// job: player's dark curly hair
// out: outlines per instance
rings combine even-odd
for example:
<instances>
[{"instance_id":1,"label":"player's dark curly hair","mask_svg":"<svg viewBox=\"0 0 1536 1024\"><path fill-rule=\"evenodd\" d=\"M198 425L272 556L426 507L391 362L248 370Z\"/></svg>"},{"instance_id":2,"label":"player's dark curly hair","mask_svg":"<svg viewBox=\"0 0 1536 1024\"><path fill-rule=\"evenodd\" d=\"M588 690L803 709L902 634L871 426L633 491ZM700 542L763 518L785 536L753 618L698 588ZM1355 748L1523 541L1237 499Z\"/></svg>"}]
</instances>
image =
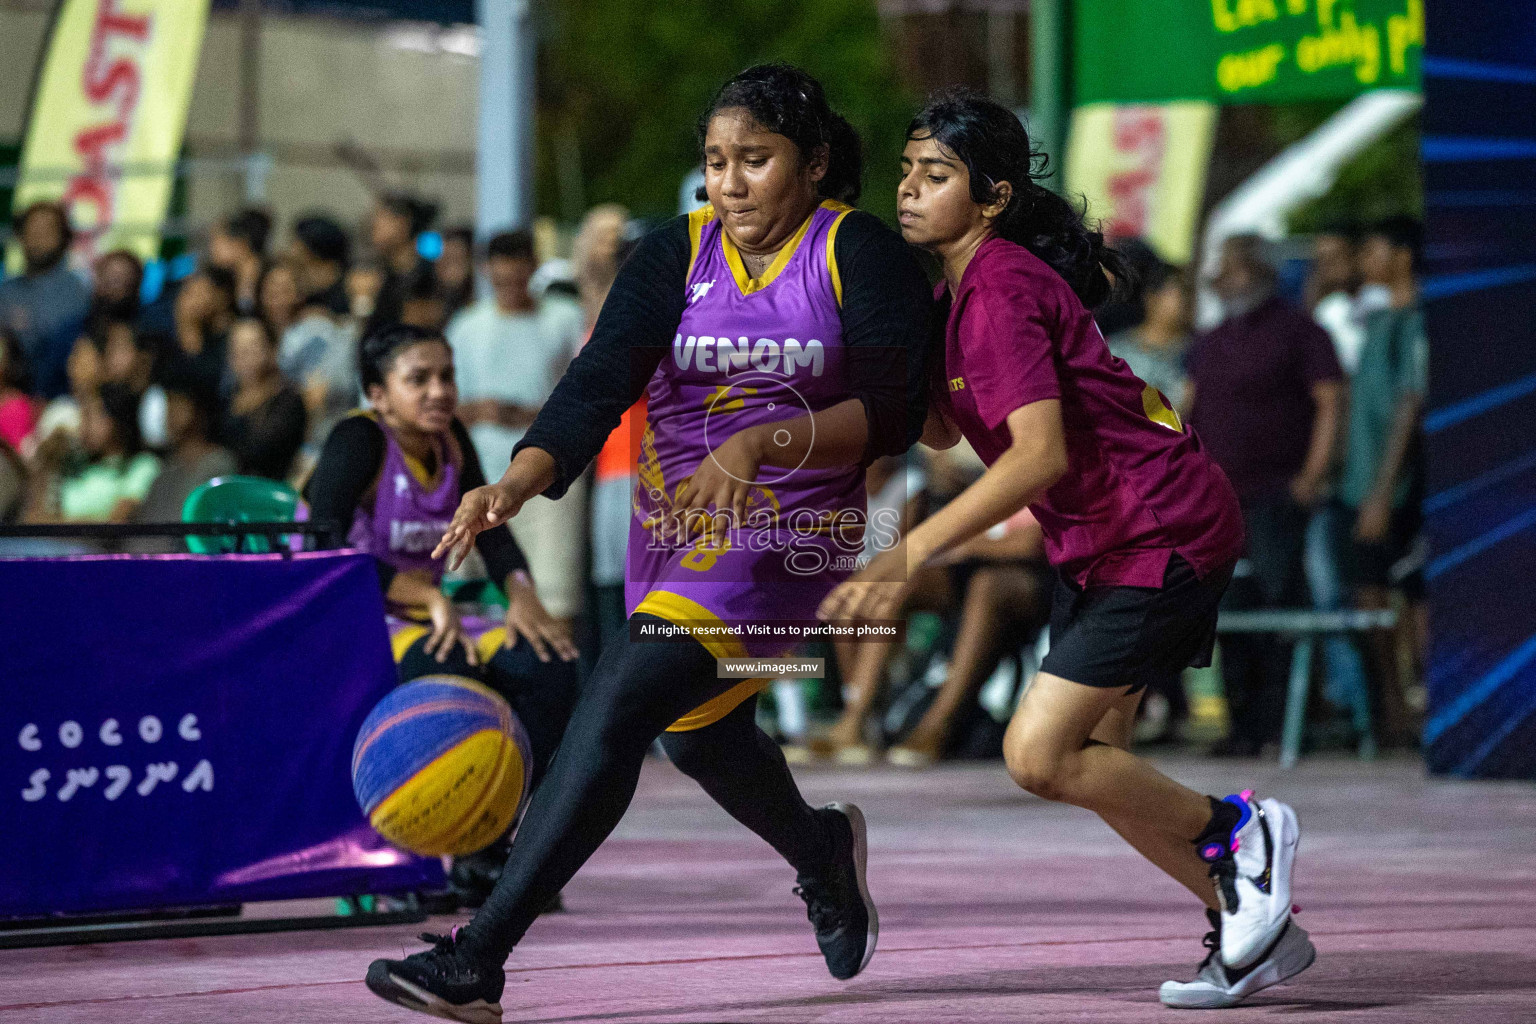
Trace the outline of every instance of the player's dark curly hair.
<instances>
[{"instance_id":1,"label":"player's dark curly hair","mask_svg":"<svg viewBox=\"0 0 1536 1024\"><path fill-rule=\"evenodd\" d=\"M1023 246L1053 268L1072 288L1086 307L1097 306L1117 290L1129 291L1133 284L1131 268L1119 252L1105 244L1102 234L1084 224L1084 209L1038 183L1047 175L1047 156L1034 150L1026 128L1010 109L970 89L953 89L935 93L908 126L907 139L933 139L965 164L969 172L971 198L980 205L995 202L997 183L1007 181L1012 187L1012 196L995 225L997 235Z\"/></svg>"},{"instance_id":2,"label":"player's dark curly hair","mask_svg":"<svg viewBox=\"0 0 1536 1024\"><path fill-rule=\"evenodd\" d=\"M358 344L358 363L362 386L365 392L369 385L383 386L385 378L396 357L406 349L423 342L435 342L446 346L447 342L441 332L413 325L396 323L364 336Z\"/></svg>"},{"instance_id":3,"label":"player's dark curly hair","mask_svg":"<svg viewBox=\"0 0 1536 1024\"><path fill-rule=\"evenodd\" d=\"M822 147L828 148L828 169L817 188L822 197L852 204L860 194L862 182L862 152L860 138L850 123L830 108L821 83L807 72L783 62L751 66L724 83L696 123L697 142L702 152L709 122L718 111L731 108L744 108L757 123L771 132L790 138L805 160ZM706 198L701 187L697 198Z\"/></svg>"}]
</instances>

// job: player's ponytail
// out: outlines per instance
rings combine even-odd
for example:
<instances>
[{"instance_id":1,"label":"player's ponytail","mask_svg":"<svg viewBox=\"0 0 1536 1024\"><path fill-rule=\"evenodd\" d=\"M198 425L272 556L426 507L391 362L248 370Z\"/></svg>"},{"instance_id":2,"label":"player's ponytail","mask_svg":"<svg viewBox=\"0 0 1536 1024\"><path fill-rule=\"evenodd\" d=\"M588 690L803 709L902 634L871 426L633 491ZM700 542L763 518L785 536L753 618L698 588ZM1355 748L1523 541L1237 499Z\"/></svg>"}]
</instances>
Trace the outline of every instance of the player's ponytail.
<instances>
[{"instance_id":1,"label":"player's ponytail","mask_svg":"<svg viewBox=\"0 0 1536 1024\"><path fill-rule=\"evenodd\" d=\"M744 108L759 125L794 142L804 160L809 158L819 149L826 148L829 168L817 187L820 196L851 204L859 197L862 179L862 155L860 139L853 126L830 108L821 83L807 72L784 63L768 63L747 68L723 84L697 122L696 135L701 153L710 121L718 111L730 108Z\"/></svg>"},{"instance_id":2,"label":"player's ponytail","mask_svg":"<svg viewBox=\"0 0 1536 1024\"><path fill-rule=\"evenodd\" d=\"M964 163L969 172L971 198L980 205L995 202L997 182L1009 182L1013 195L996 221L996 234L1026 248L1053 268L1072 288L1084 305L1091 308L1107 299L1117 289L1128 289L1132 283L1132 268L1118 251L1106 245L1102 234L1084 224L1084 209L1038 183L1046 174L1046 155L1035 152L1025 127L1011 110L973 91L957 88L936 93L908 126L907 138L932 139Z\"/></svg>"},{"instance_id":3,"label":"player's ponytail","mask_svg":"<svg viewBox=\"0 0 1536 1024\"><path fill-rule=\"evenodd\" d=\"M842 116L832 113L828 131L829 163L826 175L819 184L819 191L824 197L849 204L855 203L861 191L862 183L862 149L860 137L850 123Z\"/></svg>"}]
</instances>

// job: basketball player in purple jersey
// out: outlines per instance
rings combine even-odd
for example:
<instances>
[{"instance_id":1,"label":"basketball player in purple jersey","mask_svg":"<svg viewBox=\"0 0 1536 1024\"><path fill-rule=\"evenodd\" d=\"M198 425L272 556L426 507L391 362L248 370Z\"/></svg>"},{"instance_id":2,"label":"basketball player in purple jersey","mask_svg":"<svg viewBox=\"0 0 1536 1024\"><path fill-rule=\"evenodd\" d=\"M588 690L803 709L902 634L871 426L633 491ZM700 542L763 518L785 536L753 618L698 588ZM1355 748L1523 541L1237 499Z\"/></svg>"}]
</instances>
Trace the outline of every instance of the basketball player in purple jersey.
<instances>
[{"instance_id":1,"label":"basketball player in purple jersey","mask_svg":"<svg viewBox=\"0 0 1536 1024\"><path fill-rule=\"evenodd\" d=\"M540 603L523 553L508 529L487 531L475 538L491 578L505 589L508 611L498 619L463 613L441 588L445 559L431 554L465 491L484 485L485 476L465 428L455 415L457 400L452 351L440 333L398 324L364 338L358 348L361 384L373 408L346 417L331 431L304 492L314 522L334 524L326 546L350 546L373 556L385 594L389 634L401 683L440 672L482 680L509 701L527 731L532 748L532 783L537 785L562 736L577 691L576 650L566 629ZM510 845L505 836L484 850L454 859L450 879L463 906L478 906L491 891Z\"/></svg>"},{"instance_id":2,"label":"basketball player in purple jersey","mask_svg":"<svg viewBox=\"0 0 1536 1024\"><path fill-rule=\"evenodd\" d=\"M366 979L373 992L406 1007L464 1021L500 1021L504 962L540 910L612 832L632 797L645 752L658 736L674 763L790 862L830 973L843 980L863 970L876 946L878 921L864 881L865 829L858 808L840 803L813 810L802 798L777 745L755 726L755 695L765 682L716 679L717 656L783 654L787 644L722 634L709 628L805 617L846 573L834 556L862 546L863 469L873 458L902 452L920 436L926 400L924 359L932 301L926 279L904 241L875 218L848 208L860 189L858 136L827 104L819 82L795 68L770 64L747 70L724 85L697 126L709 205L646 236L621 270L588 342L518 446L501 481L466 495L438 551L461 559L479 531L505 522L535 493L558 498L586 466L643 389L649 398L627 562L631 638L607 648L587 681L545 782L535 793L497 887L470 924L406 960L376 960ZM684 630L683 642L653 643L635 637ZM689 512L710 514L707 530L686 522Z\"/></svg>"},{"instance_id":3,"label":"basketball player in purple jersey","mask_svg":"<svg viewBox=\"0 0 1536 1024\"><path fill-rule=\"evenodd\" d=\"M1291 807L1244 793L1217 801L1178 784L1127 751L1138 703L1149 681L1175 681L1185 667L1210 663L1218 605L1243 546L1241 519L1232 486L1160 394L1109 353L1087 307L1109 296L1111 274L1123 280L1127 266L1067 201L1033 180L1030 139L1011 110L964 90L936 97L910 124L898 200L903 236L940 257L945 274L937 295L948 306L942 391L936 394L924 443L946 448L964 434L989 468L978 481L830 596L819 611L827 618L881 618L906 572L1028 506L1041 526L1048 557L1061 574L1052 608L1050 651L1010 723L1003 749L1012 778L1033 794L1094 810L1131 845L1207 904L1210 954L1193 982L1164 984L1161 1000L1173 1006L1229 1006L1310 966L1315 954L1305 932L1291 922L1291 874L1299 827Z\"/></svg>"}]
</instances>

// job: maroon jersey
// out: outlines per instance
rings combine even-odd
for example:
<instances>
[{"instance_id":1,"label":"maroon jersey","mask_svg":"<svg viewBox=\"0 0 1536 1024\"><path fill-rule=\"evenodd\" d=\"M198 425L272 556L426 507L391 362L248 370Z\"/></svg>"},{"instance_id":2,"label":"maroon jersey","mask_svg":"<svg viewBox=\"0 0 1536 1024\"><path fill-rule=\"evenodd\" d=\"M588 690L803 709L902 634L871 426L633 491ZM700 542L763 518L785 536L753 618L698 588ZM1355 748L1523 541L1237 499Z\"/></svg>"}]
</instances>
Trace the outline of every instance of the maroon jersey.
<instances>
[{"instance_id":1,"label":"maroon jersey","mask_svg":"<svg viewBox=\"0 0 1536 1024\"><path fill-rule=\"evenodd\" d=\"M1005 419L1016 409L1039 400L1060 399L1068 458L1068 472L1029 507L1042 528L1048 560L1079 586L1108 585L1160 588L1171 555L1177 551L1200 576L1239 557L1244 537L1240 512L1231 484L1159 392L1135 376L1123 361L1110 353L1090 313L1058 274L1026 249L999 237L984 242L967 267L949 310L946 331L947 412L989 467L1012 443Z\"/></svg>"}]
</instances>

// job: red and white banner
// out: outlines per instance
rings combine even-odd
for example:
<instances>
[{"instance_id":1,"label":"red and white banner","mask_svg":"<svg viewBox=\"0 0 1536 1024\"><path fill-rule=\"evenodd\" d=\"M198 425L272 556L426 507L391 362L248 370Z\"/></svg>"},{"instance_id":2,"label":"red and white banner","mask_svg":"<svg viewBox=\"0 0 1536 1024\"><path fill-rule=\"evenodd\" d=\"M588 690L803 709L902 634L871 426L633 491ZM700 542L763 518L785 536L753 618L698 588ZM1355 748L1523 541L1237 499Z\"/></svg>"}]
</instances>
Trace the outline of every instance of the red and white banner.
<instances>
[{"instance_id":1,"label":"red and white banner","mask_svg":"<svg viewBox=\"0 0 1536 1024\"><path fill-rule=\"evenodd\" d=\"M13 206L17 211L38 200L63 200L78 234L77 247L84 259L114 248L128 248L145 259L157 255L162 224L167 210L208 11L208 0L64 0L56 16L46 47L23 146Z\"/></svg>"}]
</instances>

